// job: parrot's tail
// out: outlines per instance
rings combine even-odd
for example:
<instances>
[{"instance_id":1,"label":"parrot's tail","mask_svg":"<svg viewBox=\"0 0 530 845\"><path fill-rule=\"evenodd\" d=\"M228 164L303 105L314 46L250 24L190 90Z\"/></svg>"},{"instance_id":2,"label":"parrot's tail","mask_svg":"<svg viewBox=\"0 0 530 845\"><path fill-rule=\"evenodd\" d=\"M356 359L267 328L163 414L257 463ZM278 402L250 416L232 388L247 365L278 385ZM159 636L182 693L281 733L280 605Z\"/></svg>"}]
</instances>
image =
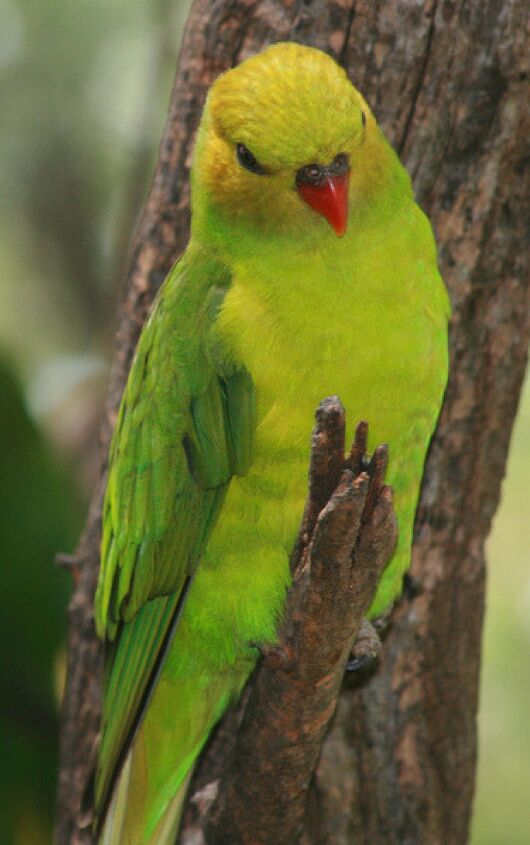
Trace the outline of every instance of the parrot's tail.
<instances>
[{"instance_id":1,"label":"parrot's tail","mask_svg":"<svg viewBox=\"0 0 530 845\"><path fill-rule=\"evenodd\" d=\"M183 806L192 772L191 771L177 791L175 795L169 804L156 830L149 842L149 845L174 845L179 827Z\"/></svg>"},{"instance_id":2,"label":"parrot's tail","mask_svg":"<svg viewBox=\"0 0 530 845\"><path fill-rule=\"evenodd\" d=\"M110 803L105 817L105 821L97 845L140 845L140 840L137 833L132 830L128 818L130 811L130 788L132 761L132 753L129 752L120 774ZM156 827L155 831L146 839L141 839L141 845L174 845L180 822L183 805L193 768L188 774L169 803Z\"/></svg>"},{"instance_id":3,"label":"parrot's tail","mask_svg":"<svg viewBox=\"0 0 530 845\"><path fill-rule=\"evenodd\" d=\"M121 845L125 817L126 801L131 768L131 754L129 753L124 764L110 803L108 807L102 831L98 840L98 845Z\"/></svg>"}]
</instances>

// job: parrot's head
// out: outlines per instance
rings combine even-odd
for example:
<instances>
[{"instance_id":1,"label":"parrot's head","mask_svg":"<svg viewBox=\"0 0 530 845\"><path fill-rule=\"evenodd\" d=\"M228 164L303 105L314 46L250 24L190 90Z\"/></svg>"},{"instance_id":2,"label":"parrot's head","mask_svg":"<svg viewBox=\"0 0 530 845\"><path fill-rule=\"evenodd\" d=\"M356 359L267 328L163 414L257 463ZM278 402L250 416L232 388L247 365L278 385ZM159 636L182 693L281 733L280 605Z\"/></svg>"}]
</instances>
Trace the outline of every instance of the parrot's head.
<instances>
[{"instance_id":1,"label":"parrot's head","mask_svg":"<svg viewBox=\"0 0 530 845\"><path fill-rule=\"evenodd\" d=\"M205 197L219 219L229 225L239 221L265 235L281 233L298 234L303 239L346 234L351 213L369 200L382 164L384 142L368 106L336 62L319 50L293 43L280 43L272 46L219 77L210 90L201 125L193 169L194 196Z\"/></svg>"}]
</instances>

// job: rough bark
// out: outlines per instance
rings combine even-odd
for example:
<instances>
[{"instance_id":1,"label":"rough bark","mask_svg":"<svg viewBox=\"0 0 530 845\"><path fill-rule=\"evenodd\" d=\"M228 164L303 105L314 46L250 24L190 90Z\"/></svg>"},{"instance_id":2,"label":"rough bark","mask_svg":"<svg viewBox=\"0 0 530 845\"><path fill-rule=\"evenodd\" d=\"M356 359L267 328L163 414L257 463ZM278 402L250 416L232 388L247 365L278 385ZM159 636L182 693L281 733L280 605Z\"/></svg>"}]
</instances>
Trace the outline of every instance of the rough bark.
<instances>
[{"instance_id":1,"label":"rough bark","mask_svg":"<svg viewBox=\"0 0 530 845\"><path fill-rule=\"evenodd\" d=\"M323 746L310 797L304 842L332 845L355 843L465 843L474 784L477 694L484 595L484 544L497 504L524 367L530 329L530 295L525 224L528 219L527 141L530 119L524 101L529 69L525 64L525 0L404 0L282 0L195 0L187 26L152 190L133 241L103 434L104 452L136 341L152 297L187 239L189 155L205 92L217 74L273 40L292 39L323 48L344 65L373 108L387 136L398 149L413 178L418 198L432 220L439 244L441 268L455 308L451 328L451 374L443 411L429 456L417 519L412 571L422 592L396 608L377 671L343 688L334 725ZM64 706L57 836L59 843L90 842L83 789L94 758L99 707L100 649L93 635L91 601L97 575L102 476L77 553L78 575L71 604L68 680ZM238 726L233 715L212 745L201 772L202 784L219 771L214 745Z\"/></svg>"},{"instance_id":2,"label":"rough bark","mask_svg":"<svg viewBox=\"0 0 530 845\"><path fill-rule=\"evenodd\" d=\"M344 413L339 401L333 397L322 403L317 413L317 424L313 437L309 496L293 562L293 584L287 599L285 620L280 630L277 646L267 651L252 684L230 756L225 756L215 808L207 824L207 841L228 845L273 842L277 845L294 845L303 833L308 791L322 742L336 707L348 659L365 614L374 596L380 574L391 556L398 535L390 488L382 485L387 462L387 448L381 445L364 470L365 425L360 423L352 452L344 463ZM196 821L192 833L198 835ZM190 840L189 831L182 839Z\"/></svg>"}]
</instances>

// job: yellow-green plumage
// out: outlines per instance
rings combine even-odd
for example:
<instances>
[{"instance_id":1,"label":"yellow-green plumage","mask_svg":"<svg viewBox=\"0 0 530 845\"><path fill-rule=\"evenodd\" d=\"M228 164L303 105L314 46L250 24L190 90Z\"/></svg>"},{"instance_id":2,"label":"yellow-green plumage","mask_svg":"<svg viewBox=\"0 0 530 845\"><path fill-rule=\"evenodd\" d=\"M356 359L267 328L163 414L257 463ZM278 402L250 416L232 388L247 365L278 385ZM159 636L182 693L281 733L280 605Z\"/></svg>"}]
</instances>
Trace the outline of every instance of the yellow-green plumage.
<instances>
[{"instance_id":1,"label":"yellow-green plumage","mask_svg":"<svg viewBox=\"0 0 530 845\"><path fill-rule=\"evenodd\" d=\"M400 532L398 547L382 578L371 611L372 617L387 608L400 592L403 574L409 565L412 526L426 450L439 411L447 374L447 296L438 271L430 224L413 200L409 178L380 132L365 102L335 63L321 52L292 44L278 44L219 78L210 92L198 137L193 166L192 233L188 249L167 278L139 343L112 444L96 614L99 633L109 639L103 728L95 804L100 816L111 802L101 842L128 845L172 842L185 782L212 726L245 683L258 655L250 643L273 641L289 581L288 560L300 520L306 492L308 444L315 409L322 397L338 393L346 407L349 432L361 417L370 422L370 446L386 441L390 447L389 483L393 485ZM325 164L342 152L350 157L349 212L347 233L339 239L327 221L304 203L296 189L295 172L313 162ZM265 171L251 173L237 161L236 144L245 144Z\"/></svg>"}]
</instances>

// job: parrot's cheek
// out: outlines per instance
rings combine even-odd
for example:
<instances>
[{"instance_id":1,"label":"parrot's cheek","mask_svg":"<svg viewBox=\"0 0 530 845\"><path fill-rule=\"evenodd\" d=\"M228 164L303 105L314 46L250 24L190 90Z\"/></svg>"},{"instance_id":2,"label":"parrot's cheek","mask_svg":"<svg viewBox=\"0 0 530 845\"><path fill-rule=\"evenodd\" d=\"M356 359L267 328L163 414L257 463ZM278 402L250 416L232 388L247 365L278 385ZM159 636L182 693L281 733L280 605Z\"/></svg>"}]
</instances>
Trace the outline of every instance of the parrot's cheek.
<instances>
[{"instance_id":1,"label":"parrot's cheek","mask_svg":"<svg viewBox=\"0 0 530 845\"><path fill-rule=\"evenodd\" d=\"M339 175L328 175L320 184L298 184L297 189L303 200L315 211L325 217L339 238L346 233L348 218L348 193L349 173Z\"/></svg>"}]
</instances>

